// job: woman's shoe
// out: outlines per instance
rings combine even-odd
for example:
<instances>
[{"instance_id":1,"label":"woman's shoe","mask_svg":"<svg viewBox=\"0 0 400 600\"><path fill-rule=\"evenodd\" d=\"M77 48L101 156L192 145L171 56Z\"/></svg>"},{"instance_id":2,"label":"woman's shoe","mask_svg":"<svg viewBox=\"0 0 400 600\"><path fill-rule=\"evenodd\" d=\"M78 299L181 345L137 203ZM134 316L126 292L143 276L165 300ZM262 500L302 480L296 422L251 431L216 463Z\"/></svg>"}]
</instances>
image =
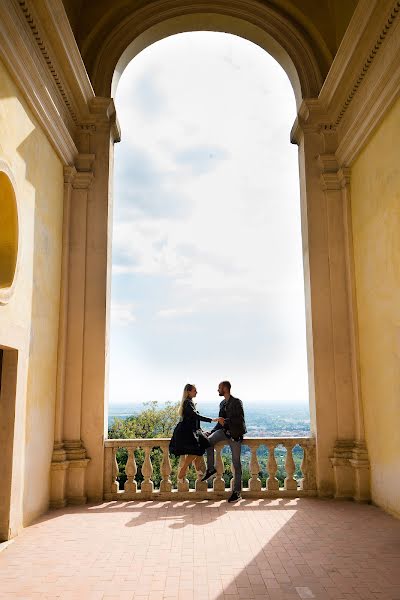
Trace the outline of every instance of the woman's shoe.
<instances>
[{"instance_id":1,"label":"woman's shoe","mask_svg":"<svg viewBox=\"0 0 400 600\"><path fill-rule=\"evenodd\" d=\"M209 479L212 475L216 474L217 472L215 468L212 468L214 469L207 470L203 477L202 477L201 481L205 481Z\"/></svg>"}]
</instances>

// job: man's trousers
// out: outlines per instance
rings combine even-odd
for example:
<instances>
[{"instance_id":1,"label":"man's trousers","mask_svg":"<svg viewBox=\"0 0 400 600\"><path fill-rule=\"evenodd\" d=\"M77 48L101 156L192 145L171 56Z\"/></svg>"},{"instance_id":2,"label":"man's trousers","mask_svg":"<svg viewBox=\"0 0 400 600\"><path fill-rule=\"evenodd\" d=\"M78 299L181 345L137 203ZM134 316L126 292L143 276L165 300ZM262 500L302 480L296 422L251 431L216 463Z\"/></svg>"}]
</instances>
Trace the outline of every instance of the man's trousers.
<instances>
[{"instance_id":1,"label":"man's trousers","mask_svg":"<svg viewBox=\"0 0 400 600\"><path fill-rule=\"evenodd\" d=\"M214 432L208 437L211 447L207 448L207 469L210 470L215 468L215 457L214 446L220 442L224 442L230 446L232 454L232 462L234 469L234 491L241 492L242 484L242 469L240 457L241 453L241 441L235 441L228 437L223 429L219 429Z\"/></svg>"}]
</instances>

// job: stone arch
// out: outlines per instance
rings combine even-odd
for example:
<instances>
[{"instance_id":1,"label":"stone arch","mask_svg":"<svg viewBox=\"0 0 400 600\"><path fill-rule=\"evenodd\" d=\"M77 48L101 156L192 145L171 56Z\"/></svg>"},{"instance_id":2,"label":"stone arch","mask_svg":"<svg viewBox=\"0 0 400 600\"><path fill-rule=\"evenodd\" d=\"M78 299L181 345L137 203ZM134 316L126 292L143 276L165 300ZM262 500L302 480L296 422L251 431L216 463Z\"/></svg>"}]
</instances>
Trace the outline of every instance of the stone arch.
<instances>
[{"instance_id":1,"label":"stone arch","mask_svg":"<svg viewBox=\"0 0 400 600\"><path fill-rule=\"evenodd\" d=\"M343 459L360 451L354 444L355 381L352 366L356 355L351 331L352 297L348 283L351 279L347 213L348 201L348 178L346 170L337 170L333 149L336 143L335 133L329 126L329 117L317 97L329 67L329 57L324 44L306 34L303 28L274 8L255 0L156 0L120 19L110 10L98 24L82 50L89 75L97 96L91 100L90 106L93 122L82 124L79 146L81 152L67 185L71 206L71 232L82 246L76 262L68 267L71 272L67 296L74 299L73 318L66 327L66 385L62 443L55 443L55 473L65 473L54 485L52 504L61 506L66 500L77 503L102 499L110 472L105 472L104 438L106 431L106 411L110 283L110 231L112 204L113 143L120 138L111 94L124 68L137 53L158 40L185 31L213 30L239 35L264 48L281 64L291 81L298 105L298 115L292 130L292 141L298 145L309 381L309 396L312 432L315 439L315 473L319 495L363 495L364 478ZM68 329L77 322L77 315L82 323L81 336L68 336ZM334 454L338 439L345 441L338 451Z\"/></svg>"},{"instance_id":2,"label":"stone arch","mask_svg":"<svg viewBox=\"0 0 400 600\"><path fill-rule=\"evenodd\" d=\"M160 0L134 12L113 28L97 50L95 61L89 69L92 82L97 95L107 97L114 94L119 78L127 64L142 50L153 43L171 35L193 31L212 31L230 33L247 39L263 48L279 62L287 74L292 84L298 107L304 98L316 97L322 87L323 77L320 66L324 63L324 71L327 70L326 52L321 48L318 56L301 28L273 7L247 0L238 0L229 3L224 0L180 2L173 0ZM85 53L89 53L90 46L96 44L97 36L88 41Z\"/></svg>"},{"instance_id":3,"label":"stone arch","mask_svg":"<svg viewBox=\"0 0 400 600\"><path fill-rule=\"evenodd\" d=\"M17 202L14 183L12 173L6 163L0 160L0 304L5 304L9 300L15 285L19 242L18 215Z\"/></svg>"}]
</instances>

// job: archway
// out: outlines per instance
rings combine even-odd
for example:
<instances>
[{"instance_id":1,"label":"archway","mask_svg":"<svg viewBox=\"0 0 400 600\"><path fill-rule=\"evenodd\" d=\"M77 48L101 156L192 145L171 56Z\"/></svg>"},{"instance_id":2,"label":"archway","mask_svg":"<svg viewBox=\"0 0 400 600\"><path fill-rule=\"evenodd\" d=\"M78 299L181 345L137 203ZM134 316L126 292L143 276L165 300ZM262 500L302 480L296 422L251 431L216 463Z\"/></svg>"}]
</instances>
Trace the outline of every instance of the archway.
<instances>
[{"instance_id":1,"label":"archway","mask_svg":"<svg viewBox=\"0 0 400 600\"><path fill-rule=\"evenodd\" d=\"M296 148L290 144L289 134L296 112L293 90L283 70L263 49L235 35L210 32L198 32L174 35L152 45L134 58L119 82L116 106L124 136L116 149L115 160L112 301L109 390L111 415L124 412L146 401L175 401L183 379L194 377L199 390L200 409L206 414L217 409L215 391L219 378L233 378L234 391L245 403L249 438L254 435L256 415L279 404L288 414L289 406L308 402L303 280L298 179ZM160 384L154 389L154 376Z\"/></svg>"},{"instance_id":2,"label":"archway","mask_svg":"<svg viewBox=\"0 0 400 600\"><path fill-rule=\"evenodd\" d=\"M82 137L80 174L88 187L85 292L82 314L84 324L82 364L79 368L82 375L82 391L79 429L82 441L91 459L87 472L86 490L90 499L102 497L104 453L99 441L105 432L104 394L107 383L108 313L110 273L110 226L112 162L112 143L118 138L112 101L110 97L115 69L121 69L141 49L150 43L173 33L203 29L233 33L250 40L270 51L285 69L292 82L298 107L298 117L292 130L292 139L299 147L302 226L311 420L317 443L316 463L318 490L321 495L334 494L335 482L331 459L337 440L349 440L347 447L353 447L357 399L355 395L354 364L355 345L350 324L351 292L348 281L350 265L348 241L348 224L343 206L348 178L347 172L338 173L334 156L335 134L328 125L329 121L316 98L322 82L321 73L326 73L326 48L308 42L299 26L289 21L273 9L252 1L189 3L170 1L157 2L135 11L106 36L94 37L86 48L91 79L97 93L106 96L95 98L91 107L98 121ZM352 476L348 461L336 463L337 471L342 470L347 495ZM88 172L93 162L94 179L89 181ZM96 50L90 60L91 42Z\"/></svg>"},{"instance_id":3,"label":"archway","mask_svg":"<svg viewBox=\"0 0 400 600\"><path fill-rule=\"evenodd\" d=\"M251 41L263 48L277 60L286 72L292 84L298 107L303 99L317 96L329 64L329 52L322 42L316 51L304 34L276 9L256 2L239 0L232 2L207 0L206 2L186 2L160 1L139 9L112 30L106 38L102 39L101 48L95 53L90 74L96 93L102 96L114 95L119 78L127 65L141 50L155 42L174 34L193 31L209 31L230 33ZM85 54L89 55L91 50L90 46L85 49ZM93 47L97 40L93 39Z\"/></svg>"}]
</instances>

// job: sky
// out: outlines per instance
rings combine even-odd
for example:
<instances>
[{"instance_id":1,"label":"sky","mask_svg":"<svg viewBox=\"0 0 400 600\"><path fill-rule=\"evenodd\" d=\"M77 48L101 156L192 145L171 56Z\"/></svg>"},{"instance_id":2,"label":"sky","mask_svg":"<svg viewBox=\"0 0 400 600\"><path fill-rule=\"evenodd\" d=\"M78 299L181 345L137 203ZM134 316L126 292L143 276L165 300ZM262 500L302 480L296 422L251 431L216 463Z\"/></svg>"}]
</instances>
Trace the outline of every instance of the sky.
<instances>
[{"instance_id":1,"label":"sky","mask_svg":"<svg viewBox=\"0 0 400 600\"><path fill-rule=\"evenodd\" d=\"M297 147L290 144L289 135L296 114L295 99L291 85L281 66L261 48L241 38L223 33L197 32L172 36L145 49L129 63L119 82L115 100L123 139L115 148L114 204L109 392L109 404L135 404L153 400L178 402L186 383L196 384L199 402L218 402L217 385L222 380L231 380L232 394L252 403L308 403L308 393Z\"/></svg>"}]
</instances>

